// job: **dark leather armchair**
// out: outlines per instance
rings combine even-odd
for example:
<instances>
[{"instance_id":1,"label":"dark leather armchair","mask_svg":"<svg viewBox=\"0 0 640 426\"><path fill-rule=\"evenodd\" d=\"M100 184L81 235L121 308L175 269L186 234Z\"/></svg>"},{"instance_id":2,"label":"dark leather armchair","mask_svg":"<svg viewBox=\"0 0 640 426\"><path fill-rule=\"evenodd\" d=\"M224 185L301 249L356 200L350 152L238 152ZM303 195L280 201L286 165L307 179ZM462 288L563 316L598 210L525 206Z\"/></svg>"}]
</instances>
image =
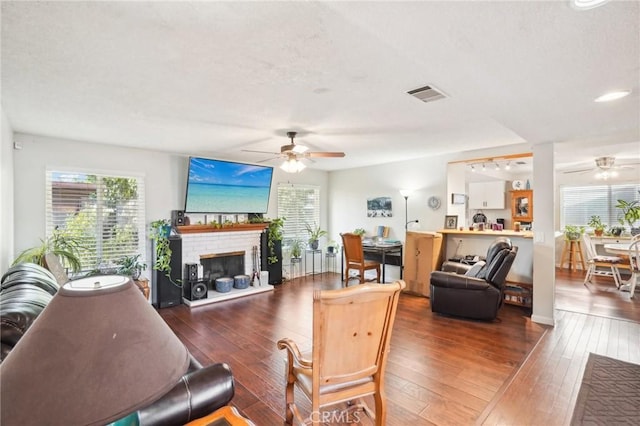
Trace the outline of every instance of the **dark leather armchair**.
<instances>
[{"instance_id":1,"label":"dark leather armchair","mask_svg":"<svg viewBox=\"0 0 640 426\"><path fill-rule=\"evenodd\" d=\"M137 411L139 425L171 425L184 424L190 421L207 415L228 403L234 397L234 379L228 364L218 363L203 367L191 355L191 362L188 371L171 390L153 403ZM2 276L0 283L0 325L1 361L5 358L22 336L45 308L60 287L49 271L37 265L24 263L14 266Z\"/></svg>"},{"instance_id":2,"label":"dark leather armchair","mask_svg":"<svg viewBox=\"0 0 640 426\"><path fill-rule=\"evenodd\" d=\"M453 262L444 262L442 271L435 271L430 274L430 299L432 312L475 319L492 320L496 318L499 309L503 302L503 290L507 275L514 261L518 248L513 246L508 238L500 237L491 244L488 250L485 261L481 261L472 266Z\"/></svg>"}]
</instances>

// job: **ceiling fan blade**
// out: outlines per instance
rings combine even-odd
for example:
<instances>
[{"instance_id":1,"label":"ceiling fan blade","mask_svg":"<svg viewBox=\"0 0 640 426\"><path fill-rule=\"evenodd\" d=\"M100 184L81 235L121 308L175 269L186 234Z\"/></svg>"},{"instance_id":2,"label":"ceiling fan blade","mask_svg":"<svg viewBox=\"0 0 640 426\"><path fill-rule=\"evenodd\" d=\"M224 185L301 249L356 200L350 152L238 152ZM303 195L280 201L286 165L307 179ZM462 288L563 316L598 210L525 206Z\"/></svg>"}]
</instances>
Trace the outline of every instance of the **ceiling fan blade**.
<instances>
[{"instance_id":1,"label":"ceiling fan blade","mask_svg":"<svg viewBox=\"0 0 640 426\"><path fill-rule=\"evenodd\" d=\"M244 149L240 151L245 152L258 153L267 154L280 155L280 153L276 152L268 151L250 150L244 150Z\"/></svg>"},{"instance_id":2,"label":"ceiling fan blade","mask_svg":"<svg viewBox=\"0 0 640 426\"><path fill-rule=\"evenodd\" d=\"M307 152L301 155L305 157L326 158L340 158L345 157L345 153L343 152Z\"/></svg>"},{"instance_id":3,"label":"ceiling fan blade","mask_svg":"<svg viewBox=\"0 0 640 426\"><path fill-rule=\"evenodd\" d=\"M279 156L278 154L277 156L257 161L257 163L263 163L267 162L281 158L280 154Z\"/></svg>"},{"instance_id":4,"label":"ceiling fan blade","mask_svg":"<svg viewBox=\"0 0 640 426\"><path fill-rule=\"evenodd\" d=\"M594 168L590 168L588 169L583 169L575 170L565 171L562 173L567 174L578 173L582 173L590 171L595 170Z\"/></svg>"}]
</instances>

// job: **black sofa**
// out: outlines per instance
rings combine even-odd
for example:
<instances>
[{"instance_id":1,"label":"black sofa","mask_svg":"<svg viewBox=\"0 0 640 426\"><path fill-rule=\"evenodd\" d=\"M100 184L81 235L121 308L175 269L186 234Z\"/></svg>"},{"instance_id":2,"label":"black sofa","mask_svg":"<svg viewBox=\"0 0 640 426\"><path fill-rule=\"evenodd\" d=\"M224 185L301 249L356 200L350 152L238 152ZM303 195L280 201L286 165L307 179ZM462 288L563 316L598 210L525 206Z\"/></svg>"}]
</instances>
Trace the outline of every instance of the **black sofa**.
<instances>
[{"instance_id":1,"label":"black sofa","mask_svg":"<svg viewBox=\"0 0 640 426\"><path fill-rule=\"evenodd\" d=\"M169 392L153 403L137 411L139 425L179 425L207 415L230 402L234 395L234 380L230 367L222 362L205 367L192 357L188 371ZM6 357L53 297L59 288L54 276L46 269L34 264L24 263L10 268L2 277L0 284L0 362Z\"/></svg>"},{"instance_id":2,"label":"black sofa","mask_svg":"<svg viewBox=\"0 0 640 426\"><path fill-rule=\"evenodd\" d=\"M474 319L487 320L496 319L499 308L503 305L503 292L507 275L514 261L518 248L512 245L510 239L503 237L498 237L489 247L485 261L481 261L473 265L467 265L456 262L445 262L441 271L432 271L430 278L430 302L432 312Z\"/></svg>"}]
</instances>

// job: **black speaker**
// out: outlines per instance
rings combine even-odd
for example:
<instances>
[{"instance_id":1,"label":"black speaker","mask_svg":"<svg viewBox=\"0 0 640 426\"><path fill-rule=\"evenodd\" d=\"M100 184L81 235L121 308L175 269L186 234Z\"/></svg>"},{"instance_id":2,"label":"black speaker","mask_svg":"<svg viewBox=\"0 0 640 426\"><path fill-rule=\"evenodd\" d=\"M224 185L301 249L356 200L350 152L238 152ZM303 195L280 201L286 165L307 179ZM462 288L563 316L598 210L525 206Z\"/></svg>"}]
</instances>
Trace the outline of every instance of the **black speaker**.
<instances>
[{"instance_id":1,"label":"black speaker","mask_svg":"<svg viewBox=\"0 0 640 426\"><path fill-rule=\"evenodd\" d=\"M184 265L184 272L183 279L186 281L197 281L198 279L198 264L192 263L188 263Z\"/></svg>"},{"instance_id":2,"label":"black speaker","mask_svg":"<svg viewBox=\"0 0 640 426\"><path fill-rule=\"evenodd\" d=\"M170 279L161 271L153 270L153 296L154 304L159 308L164 308L182 304L182 287L181 283L182 265L182 242L180 236L171 236L169 239L169 246L172 252L170 262L171 270ZM152 250L155 255L155 245Z\"/></svg>"},{"instance_id":3,"label":"black speaker","mask_svg":"<svg viewBox=\"0 0 640 426\"><path fill-rule=\"evenodd\" d=\"M208 295L208 288L207 284L203 281L185 281L183 288L183 297L191 301L198 300L206 299Z\"/></svg>"},{"instance_id":4,"label":"black speaker","mask_svg":"<svg viewBox=\"0 0 640 426\"><path fill-rule=\"evenodd\" d=\"M173 210L172 213L172 225L175 226L181 226L185 225L185 212L182 210Z\"/></svg>"}]
</instances>

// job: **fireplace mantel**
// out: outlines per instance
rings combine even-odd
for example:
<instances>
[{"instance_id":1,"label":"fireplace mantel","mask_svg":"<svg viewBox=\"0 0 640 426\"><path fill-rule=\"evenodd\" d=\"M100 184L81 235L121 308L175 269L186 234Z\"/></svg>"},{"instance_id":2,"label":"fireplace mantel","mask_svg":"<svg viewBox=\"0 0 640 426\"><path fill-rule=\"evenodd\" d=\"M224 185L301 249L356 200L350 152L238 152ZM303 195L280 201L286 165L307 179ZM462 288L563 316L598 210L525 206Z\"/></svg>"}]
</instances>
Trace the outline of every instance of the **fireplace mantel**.
<instances>
[{"instance_id":1,"label":"fireplace mantel","mask_svg":"<svg viewBox=\"0 0 640 426\"><path fill-rule=\"evenodd\" d=\"M240 223L238 224L233 224L228 226L202 225L189 225L177 226L177 231L181 234L201 233L218 232L231 232L254 231L262 231L268 227L268 223L247 223L249 224Z\"/></svg>"}]
</instances>

